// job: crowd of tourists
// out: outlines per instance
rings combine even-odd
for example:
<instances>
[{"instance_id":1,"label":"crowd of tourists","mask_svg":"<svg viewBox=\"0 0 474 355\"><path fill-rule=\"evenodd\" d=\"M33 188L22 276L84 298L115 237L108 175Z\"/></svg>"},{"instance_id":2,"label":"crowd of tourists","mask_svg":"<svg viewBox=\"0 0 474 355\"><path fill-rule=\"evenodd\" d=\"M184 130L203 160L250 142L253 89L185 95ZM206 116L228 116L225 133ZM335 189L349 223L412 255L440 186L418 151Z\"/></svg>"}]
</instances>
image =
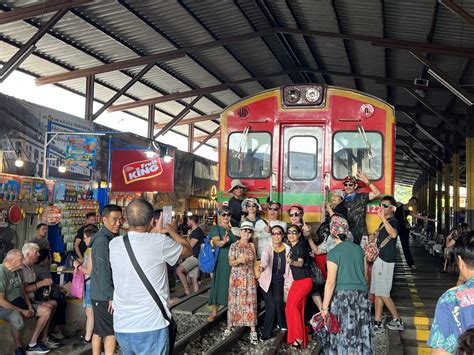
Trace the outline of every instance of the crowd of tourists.
<instances>
[{"instance_id":1,"label":"crowd of tourists","mask_svg":"<svg viewBox=\"0 0 474 355\"><path fill-rule=\"evenodd\" d=\"M233 180L228 192L233 195L229 202L219 208L217 224L206 234L200 226L199 216L190 216L187 223L188 233L184 237L171 225L163 225L162 214L143 198L134 199L124 210L116 205L105 205L100 217L101 229L96 228L96 215L88 215L74 242L75 256L74 269L84 274L83 304L86 318L85 331L78 346L92 343L92 354L114 355L118 342L123 354L169 354L173 346L176 329L169 307L170 294L167 268L178 264L176 272L187 295L198 291L202 249L207 244L218 252L211 271L212 277L208 303L210 307L209 322L215 321L220 308L227 306L227 327L222 337L229 337L235 327L249 327L251 345L270 339L285 331L288 345L296 349L307 347L312 335L324 344L326 354L374 354L373 335L388 330L404 330L404 323L391 296L398 237L401 242L408 266L414 271L416 267L408 245L408 218L418 200L414 197L406 204L400 204L391 196L380 196L380 190L360 171L357 176L345 178L341 189L330 191L323 223L316 231L305 220L305 208L297 202L290 204L285 211L279 202L269 200L264 203L245 194L246 187L240 180ZM28 353L46 353L60 346L59 341L64 338L66 290L54 284L50 274L51 252L47 237L47 225L39 224L35 237L24 245L22 250L10 250L0 266L0 318L10 323L17 355ZM474 233L464 226L463 232L451 233L447 240L449 257L454 258L459 271L459 286L446 292L439 300L428 344L440 354L451 353L472 343L472 327L474 323ZM369 234L366 221L367 204L376 198L380 201L377 210L379 225L376 231ZM21 336L27 318L36 318L32 334L25 349ZM257 329L258 308L265 306L263 328ZM385 306L392 318L384 322L382 315ZM128 224L127 234L120 236L123 222ZM367 187L369 192L360 192L362 187Z\"/></svg>"}]
</instances>

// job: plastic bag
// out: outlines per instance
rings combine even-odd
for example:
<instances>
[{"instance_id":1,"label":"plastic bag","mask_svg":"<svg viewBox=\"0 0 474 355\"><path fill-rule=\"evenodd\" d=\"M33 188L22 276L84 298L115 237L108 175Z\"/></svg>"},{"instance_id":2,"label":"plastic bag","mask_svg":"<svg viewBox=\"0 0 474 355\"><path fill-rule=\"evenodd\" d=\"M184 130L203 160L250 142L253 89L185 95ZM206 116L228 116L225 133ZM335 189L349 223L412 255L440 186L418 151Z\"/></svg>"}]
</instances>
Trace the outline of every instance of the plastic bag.
<instances>
[{"instance_id":1,"label":"plastic bag","mask_svg":"<svg viewBox=\"0 0 474 355\"><path fill-rule=\"evenodd\" d=\"M85 277L83 272L78 270L75 270L73 276L73 277L70 294L74 297L80 299L84 298L83 297L84 289L84 281Z\"/></svg>"}]
</instances>

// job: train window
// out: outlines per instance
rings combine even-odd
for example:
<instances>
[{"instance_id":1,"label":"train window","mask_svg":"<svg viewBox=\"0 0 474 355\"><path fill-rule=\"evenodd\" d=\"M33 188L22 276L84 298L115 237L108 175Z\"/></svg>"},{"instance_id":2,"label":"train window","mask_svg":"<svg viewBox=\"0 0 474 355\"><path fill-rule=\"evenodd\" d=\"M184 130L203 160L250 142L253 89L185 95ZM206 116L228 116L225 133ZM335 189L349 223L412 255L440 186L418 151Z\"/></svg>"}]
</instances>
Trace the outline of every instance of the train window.
<instances>
[{"instance_id":1,"label":"train window","mask_svg":"<svg viewBox=\"0 0 474 355\"><path fill-rule=\"evenodd\" d=\"M288 175L291 180L313 180L317 175L317 141L315 137L311 136L293 136L289 141L288 154Z\"/></svg>"},{"instance_id":2,"label":"train window","mask_svg":"<svg viewBox=\"0 0 474 355\"><path fill-rule=\"evenodd\" d=\"M377 132L366 132L362 134L358 131L345 131L334 134L333 146L332 169L332 174L335 179L342 179L349 175L354 175L359 169L367 174L368 178L372 180L377 180L381 178L383 173L383 139L381 134Z\"/></svg>"},{"instance_id":3,"label":"train window","mask_svg":"<svg viewBox=\"0 0 474 355\"><path fill-rule=\"evenodd\" d=\"M271 167L271 135L267 132L234 132L229 137L227 160L227 172L229 177L234 178L246 178L261 179L270 177Z\"/></svg>"}]
</instances>

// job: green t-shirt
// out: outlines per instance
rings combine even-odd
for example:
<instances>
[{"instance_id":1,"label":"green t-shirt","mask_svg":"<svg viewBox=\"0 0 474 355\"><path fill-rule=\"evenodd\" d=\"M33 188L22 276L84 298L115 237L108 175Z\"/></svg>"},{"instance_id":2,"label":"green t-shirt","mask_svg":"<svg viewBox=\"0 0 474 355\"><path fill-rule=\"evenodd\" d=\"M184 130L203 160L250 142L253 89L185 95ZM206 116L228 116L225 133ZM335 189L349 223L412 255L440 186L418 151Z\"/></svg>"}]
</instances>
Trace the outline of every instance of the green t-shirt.
<instances>
[{"instance_id":1,"label":"green t-shirt","mask_svg":"<svg viewBox=\"0 0 474 355\"><path fill-rule=\"evenodd\" d=\"M22 297L22 288L21 269L14 272L9 271L3 264L0 264L0 293L3 293L5 295L5 299L10 302L19 297Z\"/></svg>"},{"instance_id":2,"label":"green t-shirt","mask_svg":"<svg viewBox=\"0 0 474 355\"><path fill-rule=\"evenodd\" d=\"M350 241L346 241L341 243L340 243L330 250L327 256L327 260L337 264L338 268L337 270L336 285L335 291L344 290L360 290L367 291L368 289L364 274L364 253L359 245L355 244Z\"/></svg>"}]
</instances>

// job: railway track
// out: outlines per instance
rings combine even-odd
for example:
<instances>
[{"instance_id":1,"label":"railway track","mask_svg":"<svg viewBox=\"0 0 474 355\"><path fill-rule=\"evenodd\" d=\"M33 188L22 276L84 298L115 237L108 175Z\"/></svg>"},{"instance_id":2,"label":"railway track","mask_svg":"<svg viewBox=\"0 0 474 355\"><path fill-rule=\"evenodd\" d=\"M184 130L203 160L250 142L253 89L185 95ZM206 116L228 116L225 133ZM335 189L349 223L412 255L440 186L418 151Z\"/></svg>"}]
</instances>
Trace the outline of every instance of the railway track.
<instances>
[{"instance_id":1,"label":"railway track","mask_svg":"<svg viewBox=\"0 0 474 355\"><path fill-rule=\"evenodd\" d=\"M207 301L209 293L209 286L197 293L183 298L171 308L174 317L178 326L178 332L174 350L174 355L189 354L247 354L290 354L294 352L286 343L286 332L281 332L274 338L265 342L261 342L257 345L251 345L246 337L249 332L249 327L242 327L234 328L230 336L224 339L223 334L227 326L226 317L227 311L227 307L221 308L214 322L209 322L207 319L209 312ZM318 355L321 349L317 344L312 343L307 349L299 350L298 353L305 354L313 354ZM264 311L259 314L259 322L263 321Z\"/></svg>"}]
</instances>

